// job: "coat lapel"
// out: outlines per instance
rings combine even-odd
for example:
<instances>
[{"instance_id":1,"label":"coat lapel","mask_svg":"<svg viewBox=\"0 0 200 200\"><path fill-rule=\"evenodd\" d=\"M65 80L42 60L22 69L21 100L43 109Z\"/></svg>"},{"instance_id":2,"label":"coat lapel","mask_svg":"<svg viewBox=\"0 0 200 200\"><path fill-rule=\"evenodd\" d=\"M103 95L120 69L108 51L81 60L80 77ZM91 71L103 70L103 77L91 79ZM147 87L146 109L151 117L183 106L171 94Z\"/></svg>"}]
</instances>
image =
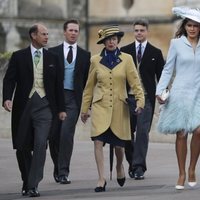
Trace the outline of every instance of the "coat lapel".
<instances>
[{"instance_id":1,"label":"coat lapel","mask_svg":"<svg viewBox=\"0 0 200 200\"><path fill-rule=\"evenodd\" d=\"M136 52L135 42L133 43L132 43L130 52L131 52L135 65L136 67L137 65Z\"/></svg>"},{"instance_id":2,"label":"coat lapel","mask_svg":"<svg viewBox=\"0 0 200 200\"><path fill-rule=\"evenodd\" d=\"M145 59L145 56L146 58L149 50L149 44L148 42L143 53L142 60Z\"/></svg>"},{"instance_id":3,"label":"coat lapel","mask_svg":"<svg viewBox=\"0 0 200 200\"><path fill-rule=\"evenodd\" d=\"M75 64L75 73L77 73L78 72L80 67L78 66L81 66L82 57L81 53L80 48L81 47L77 46L77 52Z\"/></svg>"},{"instance_id":4,"label":"coat lapel","mask_svg":"<svg viewBox=\"0 0 200 200\"><path fill-rule=\"evenodd\" d=\"M30 45L26 50L25 53L25 59L28 63L27 64L28 69L30 72L30 74L33 81L33 61L31 51Z\"/></svg>"},{"instance_id":5,"label":"coat lapel","mask_svg":"<svg viewBox=\"0 0 200 200\"><path fill-rule=\"evenodd\" d=\"M48 60L47 56L48 58L47 50L43 48L43 82L45 82L46 78L46 71L47 73L46 67L48 66L47 62L48 62L47 58Z\"/></svg>"},{"instance_id":6,"label":"coat lapel","mask_svg":"<svg viewBox=\"0 0 200 200\"><path fill-rule=\"evenodd\" d=\"M141 58L140 68L143 64L144 60L148 60L148 58L149 54L148 54L150 50L150 44L147 42L145 49L143 53L142 60Z\"/></svg>"},{"instance_id":7,"label":"coat lapel","mask_svg":"<svg viewBox=\"0 0 200 200\"><path fill-rule=\"evenodd\" d=\"M130 54L132 56L135 66L137 67L136 51L135 42L134 42L130 44L127 49L126 53Z\"/></svg>"},{"instance_id":8,"label":"coat lapel","mask_svg":"<svg viewBox=\"0 0 200 200\"><path fill-rule=\"evenodd\" d=\"M26 55L25 56L27 57L25 57L28 62L28 67L31 71L32 73L33 71L33 61L32 57L31 50L30 46L29 46L26 51Z\"/></svg>"},{"instance_id":9,"label":"coat lapel","mask_svg":"<svg viewBox=\"0 0 200 200\"><path fill-rule=\"evenodd\" d=\"M63 42L58 48L58 55L61 62L60 64L62 65L63 69L65 68L64 63L64 58L65 60L64 55L63 46Z\"/></svg>"}]
</instances>

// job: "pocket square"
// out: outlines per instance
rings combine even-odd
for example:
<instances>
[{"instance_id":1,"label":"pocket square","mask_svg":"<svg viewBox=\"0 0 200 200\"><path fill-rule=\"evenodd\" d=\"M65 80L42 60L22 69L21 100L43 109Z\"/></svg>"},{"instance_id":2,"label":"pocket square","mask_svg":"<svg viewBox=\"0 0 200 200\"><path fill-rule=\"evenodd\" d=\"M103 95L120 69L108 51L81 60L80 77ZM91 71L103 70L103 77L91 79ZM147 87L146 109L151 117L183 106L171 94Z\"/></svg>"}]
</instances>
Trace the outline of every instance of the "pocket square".
<instances>
[{"instance_id":1,"label":"pocket square","mask_svg":"<svg viewBox=\"0 0 200 200\"><path fill-rule=\"evenodd\" d=\"M49 67L55 67L54 64L50 64Z\"/></svg>"}]
</instances>

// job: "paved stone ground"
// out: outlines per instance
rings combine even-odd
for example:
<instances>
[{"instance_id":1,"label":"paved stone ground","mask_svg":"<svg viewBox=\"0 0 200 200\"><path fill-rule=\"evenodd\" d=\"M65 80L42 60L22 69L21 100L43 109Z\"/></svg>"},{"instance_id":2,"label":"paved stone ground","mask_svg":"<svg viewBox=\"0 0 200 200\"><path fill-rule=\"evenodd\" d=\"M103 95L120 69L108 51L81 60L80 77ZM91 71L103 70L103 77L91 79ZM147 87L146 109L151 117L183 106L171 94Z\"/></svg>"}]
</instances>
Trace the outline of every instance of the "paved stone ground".
<instances>
[{"instance_id":1,"label":"paved stone ground","mask_svg":"<svg viewBox=\"0 0 200 200\"><path fill-rule=\"evenodd\" d=\"M45 168L44 178L39 185L39 190L41 194L40 200L63 200L74 199L78 200L80 199L87 200L94 199L98 200L105 199L113 200L111 199L136 200L189 200L187 199L195 200L199 200L200 192L200 183L196 188L192 189L187 186L187 183L184 191L176 191L174 187L177 177L177 169L176 158L174 150L174 144L158 143L150 143L147 162L148 168L145 179L140 181L136 181L129 178L127 172L128 166L126 160L124 163L127 179L124 187L119 187L116 181L116 172L114 166L113 175L113 180L109 180L109 169L108 150L108 146L105 147L105 164L107 183L106 192L102 193L95 193L94 190L96 183L97 174L96 167L94 160L93 149L93 143L90 141L84 141L76 140L71 166L70 178L73 182L69 185L62 185L55 183L52 176L53 166L49 155L49 151L47 151L47 158ZM15 200L32 199L28 197L23 197L20 195L21 185L21 181L15 156L15 152L12 148L10 139L0 139L0 200ZM197 176L200 181L200 175L199 164L197 167Z\"/></svg>"}]
</instances>

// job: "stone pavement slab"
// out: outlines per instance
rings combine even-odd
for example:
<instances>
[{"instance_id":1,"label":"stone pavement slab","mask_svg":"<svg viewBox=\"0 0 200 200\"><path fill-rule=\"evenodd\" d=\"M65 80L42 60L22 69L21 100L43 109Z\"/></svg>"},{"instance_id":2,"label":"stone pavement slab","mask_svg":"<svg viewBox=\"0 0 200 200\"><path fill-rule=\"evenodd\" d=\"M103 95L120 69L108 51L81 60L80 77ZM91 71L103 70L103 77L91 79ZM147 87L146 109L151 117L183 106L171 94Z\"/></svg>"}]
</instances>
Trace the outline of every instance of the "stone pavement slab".
<instances>
[{"instance_id":1,"label":"stone pavement slab","mask_svg":"<svg viewBox=\"0 0 200 200\"><path fill-rule=\"evenodd\" d=\"M193 190L186 185L185 191L176 191L174 188L177 178L177 166L174 148L174 144L160 143L150 143L147 162L148 170L145 174L145 179L140 181L129 178L127 173L128 167L127 162L124 160L124 165L126 172L126 182L123 188L118 186L116 179L116 172L114 166L113 173L113 180L109 180L109 163L108 146L107 144L104 150L105 156L105 168L107 183L106 192L100 193L93 192L97 182L97 172L93 152L93 143L90 141L82 141L76 140L75 143L71 166L70 178L72 183L68 185L62 185L54 182L52 175L53 169L52 162L50 158L49 151L47 151L47 157L45 165L44 179L39 183L39 190L41 194L40 200L68 200L76 199L89 200L96 199L94 200L106 199L110 200L114 199L116 200L120 199L127 200L178 200L200 200L200 182ZM22 197L20 193L21 187L21 180L15 156L15 152L12 148L11 139L0 139L0 200L18 200L33 199L28 197ZM199 181L200 179L200 174L199 163L197 169L197 175Z\"/></svg>"}]
</instances>

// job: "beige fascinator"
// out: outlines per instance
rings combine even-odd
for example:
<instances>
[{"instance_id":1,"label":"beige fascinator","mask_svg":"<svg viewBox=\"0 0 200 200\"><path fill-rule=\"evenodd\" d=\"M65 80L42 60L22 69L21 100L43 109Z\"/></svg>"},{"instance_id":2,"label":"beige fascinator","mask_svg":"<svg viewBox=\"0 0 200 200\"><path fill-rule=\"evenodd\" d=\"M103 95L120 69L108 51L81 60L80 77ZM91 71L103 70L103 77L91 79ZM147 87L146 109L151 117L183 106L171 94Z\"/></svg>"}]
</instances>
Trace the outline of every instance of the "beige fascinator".
<instances>
[{"instance_id":1,"label":"beige fascinator","mask_svg":"<svg viewBox=\"0 0 200 200\"><path fill-rule=\"evenodd\" d=\"M184 19L187 18L197 22L200 23L200 9L197 8L195 9L190 8L186 7L174 7L173 6L172 11L175 15L179 16Z\"/></svg>"}]
</instances>

